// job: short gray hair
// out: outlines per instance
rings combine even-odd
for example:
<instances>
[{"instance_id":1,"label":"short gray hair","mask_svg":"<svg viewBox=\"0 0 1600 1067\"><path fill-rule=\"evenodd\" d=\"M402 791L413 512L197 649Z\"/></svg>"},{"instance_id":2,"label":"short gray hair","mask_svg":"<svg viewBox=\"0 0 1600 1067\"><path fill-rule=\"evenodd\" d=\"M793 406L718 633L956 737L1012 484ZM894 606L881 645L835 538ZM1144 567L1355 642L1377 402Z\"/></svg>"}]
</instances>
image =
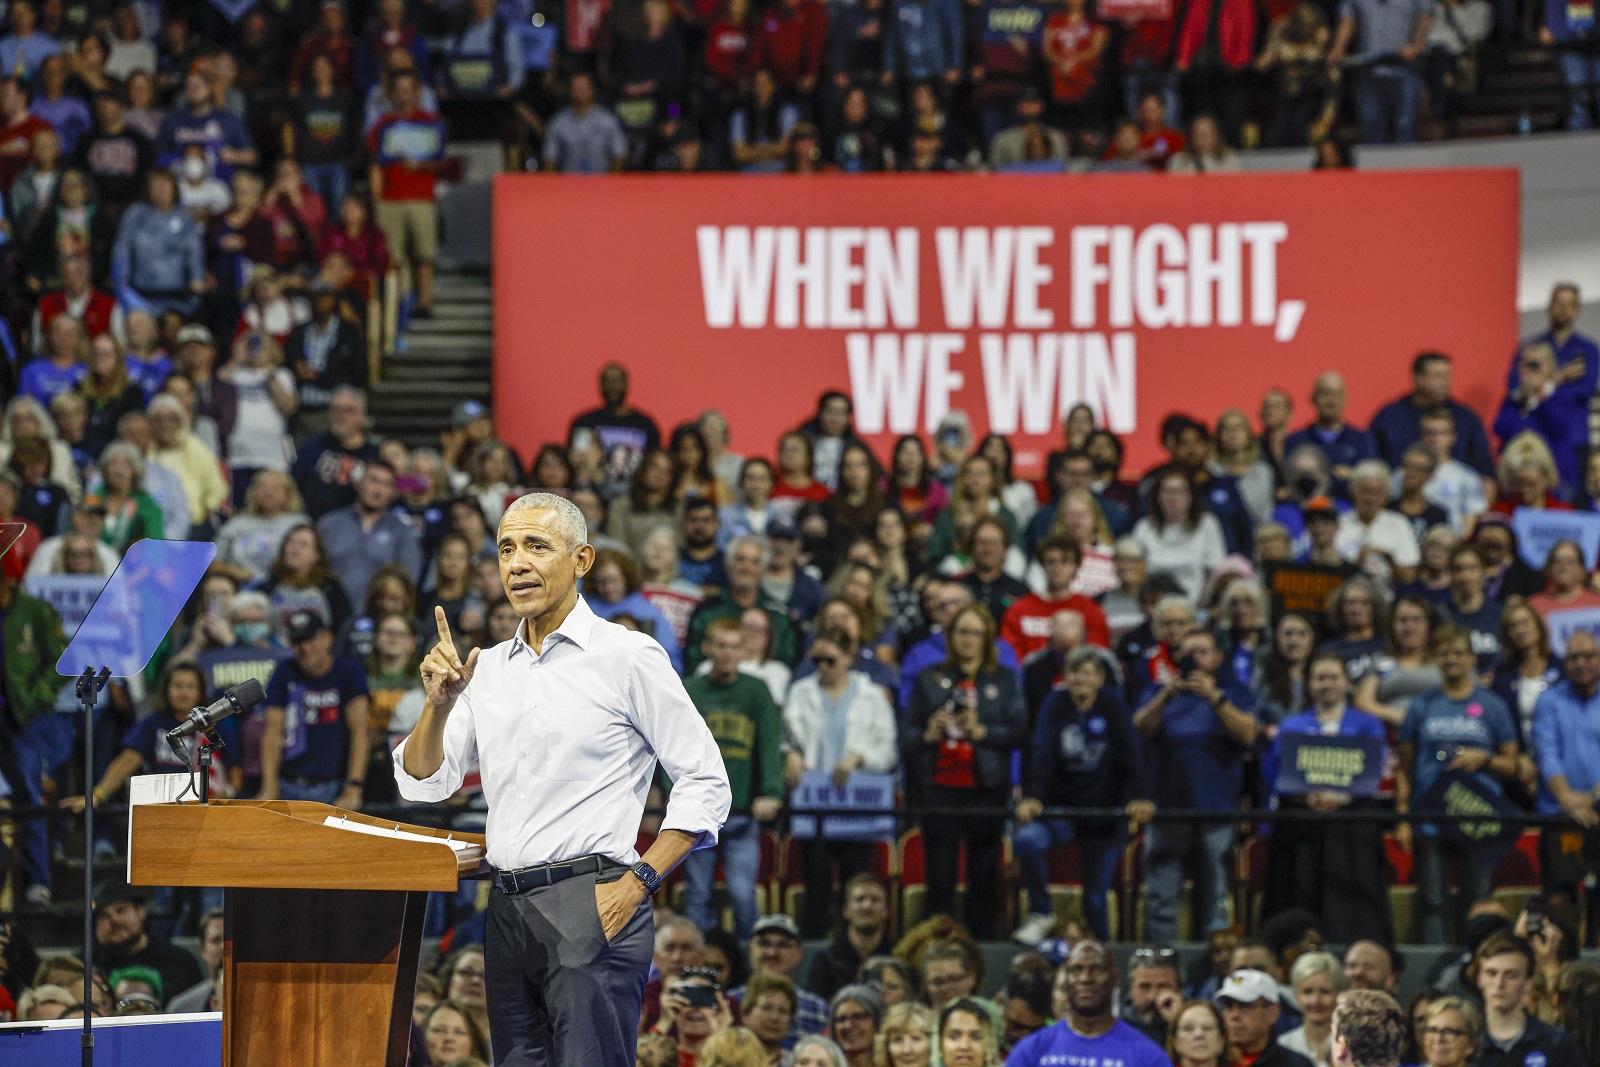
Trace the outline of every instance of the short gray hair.
<instances>
[{"instance_id":1,"label":"short gray hair","mask_svg":"<svg viewBox=\"0 0 1600 1067\"><path fill-rule=\"evenodd\" d=\"M830 1018L845 1002L855 1002L872 1016L875 1029L882 1024L883 1006L880 992L869 983L852 983L841 987L830 1000Z\"/></svg>"},{"instance_id":2,"label":"short gray hair","mask_svg":"<svg viewBox=\"0 0 1600 1067\"><path fill-rule=\"evenodd\" d=\"M1148 554L1143 542L1130 534L1118 538L1114 546L1114 551L1136 557L1141 560L1147 560Z\"/></svg>"},{"instance_id":3,"label":"short gray hair","mask_svg":"<svg viewBox=\"0 0 1600 1067\"><path fill-rule=\"evenodd\" d=\"M547 510L554 513L553 525L556 531L567 543L569 550L576 550L588 543L587 523L580 509L570 500L565 497L546 492L534 492L521 496L507 507L501 519L502 523L505 517L519 511Z\"/></svg>"},{"instance_id":4,"label":"short gray hair","mask_svg":"<svg viewBox=\"0 0 1600 1067\"><path fill-rule=\"evenodd\" d=\"M821 1049L835 1067L848 1067L848 1062L842 1050L833 1040L820 1035L814 1034L801 1038L795 1045L790 1055L790 1061L797 1060L804 1051L813 1047Z\"/></svg>"},{"instance_id":5,"label":"short gray hair","mask_svg":"<svg viewBox=\"0 0 1600 1067\"><path fill-rule=\"evenodd\" d=\"M145 477L145 460L136 447L124 441L113 441L103 450L97 461L98 468L103 473L107 465L114 459L122 459L130 464L133 480L132 485L133 491L142 491Z\"/></svg>"},{"instance_id":6,"label":"short gray hair","mask_svg":"<svg viewBox=\"0 0 1600 1067\"><path fill-rule=\"evenodd\" d=\"M271 602L265 594L258 591L248 590L235 594L229 605L229 615L230 619L245 610L253 608L260 610L264 616L270 619L272 612Z\"/></svg>"},{"instance_id":7,"label":"short gray hair","mask_svg":"<svg viewBox=\"0 0 1600 1067\"><path fill-rule=\"evenodd\" d=\"M1390 480L1391 474L1390 468L1382 460L1370 459L1356 464L1352 469L1349 479L1351 485L1365 481L1381 482L1387 486Z\"/></svg>"},{"instance_id":8,"label":"short gray hair","mask_svg":"<svg viewBox=\"0 0 1600 1067\"><path fill-rule=\"evenodd\" d=\"M1297 990L1301 983L1315 974L1324 973L1329 975L1336 993L1345 991L1349 985L1345 975L1342 960L1327 951L1317 951L1304 954L1297 958L1290 972L1290 987Z\"/></svg>"},{"instance_id":9,"label":"short gray hair","mask_svg":"<svg viewBox=\"0 0 1600 1067\"><path fill-rule=\"evenodd\" d=\"M728 544L725 551L725 558L731 559L742 546L750 544L758 548L761 554L761 564L764 570L770 561L770 547L767 538L759 535L748 534L733 538Z\"/></svg>"}]
</instances>

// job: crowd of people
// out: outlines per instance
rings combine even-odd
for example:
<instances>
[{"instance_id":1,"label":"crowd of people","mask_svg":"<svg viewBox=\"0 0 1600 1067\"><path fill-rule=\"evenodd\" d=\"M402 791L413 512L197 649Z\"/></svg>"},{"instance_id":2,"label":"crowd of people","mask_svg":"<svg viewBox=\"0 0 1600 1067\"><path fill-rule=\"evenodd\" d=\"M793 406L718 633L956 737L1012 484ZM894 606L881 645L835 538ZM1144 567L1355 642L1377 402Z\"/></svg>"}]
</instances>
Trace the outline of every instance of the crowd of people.
<instances>
[{"instance_id":1,"label":"crowd of people","mask_svg":"<svg viewBox=\"0 0 1600 1067\"><path fill-rule=\"evenodd\" d=\"M1591 832L1600 820L1600 642L1564 614L1600 606L1589 545L1556 539L1534 567L1515 533L1526 517L1592 514L1600 497L1600 462L1582 455L1600 348L1577 330L1578 291L1564 284L1551 293L1548 331L1517 344L1493 432L1452 396L1450 357L1426 352L1412 362L1412 390L1355 427L1337 372L1317 379L1304 420L1280 389L1260 398L1259 414L1171 415L1158 427L1165 459L1146 472L1124 471L1122 442L1086 406L1070 410L1041 481L1018 477L1004 436L975 440L966 414L952 411L931 438L903 437L882 458L853 432L850 397L832 391L764 457L734 452L726 418L712 410L663 434L616 363L599 372L600 404L527 459L499 438L484 406L463 401L434 449L371 437L361 389L336 384L306 432L303 381L216 363L212 333L185 325L146 411L137 402L89 436L104 385L126 374L115 346L96 344L85 373L43 400L22 393L6 407L0 517L22 529L0 576L6 680L0 771L13 806L114 804L132 774L189 766L164 738L170 724L246 676L264 681L265 705L235 720L213 783L218 796L320 800L351 808L397 802L389 752L421 714L418 651L439 610L463 651L508 640L519 623L502 590L493 537L502 511L524 491L560 492L581 509L596 556L582 591L595 613L656 637L722 749L735 809L715 849L693 853L682 872L682 927L770 961L839 930L827 953L834 989L794 997L793 1015L822 1030L830 996L885 947L887 915L960 925L964 938L1049 946L1071 928L1094 941L1220 939L1301 916L1330 944L1471 944L1498 912L1490 863L1471 841L1430 820L1442 779L1554 821L1537 837L1541 906L1532 951L1570 954L1593 933ZM73 695L52 669L67 636L52 598L64 578L105 575L140 537L214 538L219 554L146 677L114 681L101 702L96 781L75 781ZM885 780L925 858L920 914L889 906L873 870L893 843L791 827L792 790ZM1367 793L1283 790L1278 768L1292 736L1365 738L1388 753L1382 783ZM155 891L153 911L124 886L126 942L200 932L219 895ZM52 819L19 819L12 883L22 916L51 905ZM793 833L804 893L793 914L761 915L757 884L766 834ZM1268 576L1283 565L1313 567L1334 581L1317 611L1274 611ZM282 458L243 466L217 446L273 410L281 420ZM472 895L435 901L430 928L464 944L482 941ZM1299 809L1350 817L1252 826L1186 814ZM1080 855L1081 905L1063 911L1050 872L1061 851ZM1259 901L1230 891L1236 854L1266 851ZM1126 926L1107 903L1122 868L1139 872L1118 891L1142 896L1143 923ZM1297 984L1282 947L1248 966ZM932 955L928 987L975 962ZM483 806L470 778L451 805L467 821ZM1410 881L1413 905L1396 921L1390 884ZM148 996L167 1001L194 983L170 979ZM1012 912L1008 851L1025 905ZM658 991L659 1013L683 1006Z\"/></svg>"}]
</instances>

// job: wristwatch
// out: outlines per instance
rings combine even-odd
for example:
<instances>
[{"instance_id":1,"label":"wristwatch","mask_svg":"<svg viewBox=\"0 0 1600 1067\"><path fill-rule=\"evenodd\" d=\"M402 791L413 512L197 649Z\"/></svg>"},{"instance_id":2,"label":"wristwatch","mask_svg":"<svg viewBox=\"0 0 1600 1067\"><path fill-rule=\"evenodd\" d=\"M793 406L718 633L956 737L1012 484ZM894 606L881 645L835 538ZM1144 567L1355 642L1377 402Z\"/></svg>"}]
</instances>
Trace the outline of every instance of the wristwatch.
<instances>
[{"instance_id":1,"label":"wristwatch","mask_svg":"<svg viewBox=\"0 0 1600 1067\"><path fill-rule=\"evenodd\" d=\"M631 872L638 878L645 888L648 895L652 895L660 888L661 877L657 871L649 864L641 860L630 867Z\"/></svg>"}]
</instances>

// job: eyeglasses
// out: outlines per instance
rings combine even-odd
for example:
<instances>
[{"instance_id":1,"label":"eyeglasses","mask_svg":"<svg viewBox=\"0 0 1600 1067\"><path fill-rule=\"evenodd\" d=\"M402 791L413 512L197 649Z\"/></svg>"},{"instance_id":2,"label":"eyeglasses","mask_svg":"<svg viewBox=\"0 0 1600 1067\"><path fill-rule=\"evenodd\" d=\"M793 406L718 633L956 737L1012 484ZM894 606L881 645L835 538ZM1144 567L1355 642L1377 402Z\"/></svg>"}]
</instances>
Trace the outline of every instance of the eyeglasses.
<instances>
[{"instance_id":1,"label":"eyeglasses","mask_svg":"<svg viewBox=\"0 0 1600 1067\"><path fill-rule=\"evenodd\" d=\"M852 1025L866 1022L871 1020L872 1016L865 1012L840 1013L833 1017L833 1025L837 1027L842 1024L848 1024Z\"/></svg>"},{"instance_id":2,"label":"eyeglasses","mask_svg":"<svg viewBox=\"0 0 1600 1067\"><path fill-rule=\"evenodd\" d=\"M459 969L454 972L454 977L458 977L464 979L482 981L485 977L485 971L474 969Z\"/></svg>"},{"instance_id":3,"label":"eyeglasses","mask_svg":"<svg viewBox=\"0 0 1600 1067\"><path fill-rule=\"evenodd\" d=\"M1459 1028L1430 1026L1423 1029L1424 1038L1443 1039L1452 1041L1466 1038L1466 1031Z\"/></svg>"},{"instance_id":4,"label":"eyeglasses","mask_svg":"<svg viewBox=\"0 0 1600 1067\"><path fill-rule=\"evenodd\" d=\"M1175 948L1165 946L1157 947L1140 947L1133 952L1131 958L1135 961L1155 960L1167 963L1176 963L1179 959L1179 954Z\"/></svg>"},{"instance_id":5,"label":"eyeglasses","mask_svg":"<svg viewBox=\"0 0 1600 1067\"><path fill-rule=\"evenodd\" d=\"M838 657L832 656L814 656L812 660L820 666L833 668L839 662Z\"/></svg>"}]
</instances>

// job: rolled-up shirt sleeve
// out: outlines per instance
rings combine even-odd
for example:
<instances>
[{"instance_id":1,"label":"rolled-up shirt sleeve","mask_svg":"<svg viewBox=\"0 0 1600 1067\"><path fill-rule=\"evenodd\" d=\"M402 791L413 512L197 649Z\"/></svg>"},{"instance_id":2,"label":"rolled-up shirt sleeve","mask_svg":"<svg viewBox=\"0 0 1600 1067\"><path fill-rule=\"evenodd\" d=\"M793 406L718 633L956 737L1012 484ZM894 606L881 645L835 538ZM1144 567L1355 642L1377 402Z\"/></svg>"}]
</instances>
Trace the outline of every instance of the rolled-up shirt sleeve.
<instances>
[{"instance_id":1,"label":"rolled-up shirt sleeve","mask_svg":"<svg viewBox=\"0 0 1600 1067\"><path fill-rule=\"evenodd\" d=\"M718 744L671 666L665 651L653 641L639 643L630 656L628 687L631 718L673 784L661 830L677 830L698 838L695 849L713 846L731 808L731 787Z\"/></svg>"},{"instance_id":2,"label":"rolled-up shirt sleeve","mask_svg":"<svg viewBox=\"0 0 1600 1067\"><path fill-rule=\"evenodd\" d=\"M393 751L394 775L400 795L406 800L416 802L434 802L446 800L461 787L467 771L477 759L476 735L474 730L471 703L473 683L469 683L459 698L446 723L443 740L444 755L439 768L427 778L418 779L406 772L404 758L410 735Z\"/></svg>"}]
</instances>

